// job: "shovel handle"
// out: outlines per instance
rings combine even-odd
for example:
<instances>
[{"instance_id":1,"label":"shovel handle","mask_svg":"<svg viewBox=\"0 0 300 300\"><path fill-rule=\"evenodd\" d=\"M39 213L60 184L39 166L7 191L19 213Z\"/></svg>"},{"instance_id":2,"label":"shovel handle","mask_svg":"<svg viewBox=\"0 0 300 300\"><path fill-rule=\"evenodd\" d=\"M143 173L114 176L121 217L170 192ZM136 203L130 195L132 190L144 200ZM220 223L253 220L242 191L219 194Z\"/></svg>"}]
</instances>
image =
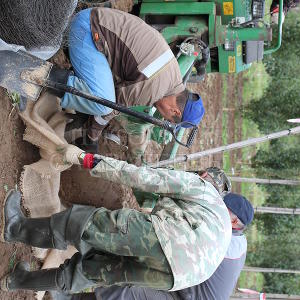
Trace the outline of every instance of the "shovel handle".
<instances>
[{"instance_id":1,"label":"shovel handle","mask_svg":"<svg viewBox=\"0 0 300 300\"><path fill-rule=\"evenodd\" d=\"M170 132L173 136L176 142L183 146L187 147L191 146L194 140L198 130L197 126L192 123L188 122L182 122L178 124L174 124L170 122L165 120L163 121L148 115L144 113L132 110L122 105L113 102L106 99L89 94L67 85L60 83L55 82L47 80L42 83L37 83L46 87L73 94L84 98L90 101L109 107L113 109L142 120L158 126ZM183 143L177 139L177 134L181 127L185 126L183 125L188 125L193 127L193 128L189 137L186 144Z\"/></svg>"},{"instance_id":2,"label":"shovel handle","mask_svg":"<svg viewBox=\"0 0 300 300\"><path fill-rule=\"evenodd\" d=\"M73 87L61 83L55 82L48 80L37 84L41 84L44 86L49 88L54 89L82 97L88 100L108 107L126 114L137 118L142 120L164 128L167 130L170 130L170 126L173 130L174 125L166 121L163 121L148 115L144 113L132 110L123 105L118 104L106 99L83 92Z\"/></svg>"}]
</instances>

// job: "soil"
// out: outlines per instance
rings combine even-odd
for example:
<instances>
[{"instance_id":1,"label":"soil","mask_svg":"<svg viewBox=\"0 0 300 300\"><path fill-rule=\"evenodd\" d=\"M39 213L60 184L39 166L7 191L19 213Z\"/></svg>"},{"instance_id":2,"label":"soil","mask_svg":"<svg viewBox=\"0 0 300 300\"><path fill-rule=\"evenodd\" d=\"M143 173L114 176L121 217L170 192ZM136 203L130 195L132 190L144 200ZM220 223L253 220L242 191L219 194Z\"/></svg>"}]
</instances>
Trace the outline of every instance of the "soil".
<instances>
[{"instance_id":1,"label":"soil","mask_svg":"<svg viewBox=\"0 0 300 300\"><path fill-rule=\"evenodd\" d=\"M24 131L24 126L15 110L13 112L11 102L4 89L0 89L0 138L1 142L0 147L0 196L1 210L5 195L7 190L13 189L17 185L18 179L24 165L29 164L37 160L39 156L37 149L30 144L22 140L22 136ZM12 269L15 261L24 260L29 261L34 268L38 267L38 263L31 253L31 249L21 244L13 244L1 243L0 250L1 263L0 266L0 276L2 276ZM0 292L0 299L10 300L33 299L33 292L20 292L6 293Z\"/></svg>"},{"instance_id":2,"label":"soil","mask_svg":"<svg viewBox=\"0 0 300 300\"><path fill-rule=\"evenodd\" d=\"M237 75L227 75L227 92L225 104L226 106L225 110L227 114L227 122L226 126L227 134L227 144L235 143L242 140L242 127L243 119L241 111L243 103L243 74L241 73ZM231 172L233 176L239 173L243 164L242 159L242 149L237 149L229 153L230 166ZM232 190L236 193L241 193L241 183L233 182L232 185Z\"/></svg>"}]
</instances>

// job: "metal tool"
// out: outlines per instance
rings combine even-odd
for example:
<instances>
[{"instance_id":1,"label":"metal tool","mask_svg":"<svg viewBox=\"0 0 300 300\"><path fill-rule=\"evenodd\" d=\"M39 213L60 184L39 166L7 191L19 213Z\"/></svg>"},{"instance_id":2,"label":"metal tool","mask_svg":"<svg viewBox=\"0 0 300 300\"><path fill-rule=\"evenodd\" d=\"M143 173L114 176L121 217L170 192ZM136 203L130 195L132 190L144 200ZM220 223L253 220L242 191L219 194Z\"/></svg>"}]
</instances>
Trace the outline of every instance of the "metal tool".
<instances>
[{"instance_id":1,"label":"metal tool","mask_svg":"<svg viewBox=\"0 0 300 300\"><path fill-rule=\"evenodd\" d=\"M37 58L23 52L0 51L0 86L7 88L8 90L16 92L23 96L27 97L32 100L36 101L44 87L65 92L82 97L90 101L109 107L113 109L163 128L171 133L177 143L188 148L192 145L198 130L197 126L190 122L181 122L177 124L174 124L168 121L158 119L141 112L134 111L124 106L96 96L86 93L64 84L48 80L53 65L50 63ZM186 143L183 143L177 139L177 135L180 129L188 126L193 127Z\"/></svg>"}]
</instances>

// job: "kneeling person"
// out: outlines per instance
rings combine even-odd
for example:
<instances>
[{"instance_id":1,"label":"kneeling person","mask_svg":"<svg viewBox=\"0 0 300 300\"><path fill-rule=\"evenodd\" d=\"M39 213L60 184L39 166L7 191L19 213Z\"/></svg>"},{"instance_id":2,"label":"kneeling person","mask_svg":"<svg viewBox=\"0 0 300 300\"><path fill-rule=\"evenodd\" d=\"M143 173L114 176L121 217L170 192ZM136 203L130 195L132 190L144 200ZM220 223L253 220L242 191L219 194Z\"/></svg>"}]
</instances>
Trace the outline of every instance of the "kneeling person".
<instances>
[{"instance_id":1,"label":"kneeling person","mask_svg":"<svg viewBox=\"0 0 300 300\"><path fill-rule=\"evenodd\" d=\"M164 169L154 169L147 167L137 167L112 158L84 153L76 147L68 146L65 156L66 161L77 164L81 163L88 168L92 168L91 175L160 195L160 199L150 215L126 208L113 211L104 208L76 205L51 217L35 219L25 218L20 209L20 193L11 191L6 198L3 234L4 240L8 242L22 242L36 247L65 249L68 244L75 245L79 252L58 268L30 272L20 263L13 272L2 280L2 287L8 290L21 289L46 290L58 290L68 292L76 292L88 287L119 285L127 284L163 290L177 290L196 285L206 280L212 275L223 259L231 239L231 223L227 208L216 188L209 182L201 179L199 175L187 172Z\"/></svg>"}]
</instances>

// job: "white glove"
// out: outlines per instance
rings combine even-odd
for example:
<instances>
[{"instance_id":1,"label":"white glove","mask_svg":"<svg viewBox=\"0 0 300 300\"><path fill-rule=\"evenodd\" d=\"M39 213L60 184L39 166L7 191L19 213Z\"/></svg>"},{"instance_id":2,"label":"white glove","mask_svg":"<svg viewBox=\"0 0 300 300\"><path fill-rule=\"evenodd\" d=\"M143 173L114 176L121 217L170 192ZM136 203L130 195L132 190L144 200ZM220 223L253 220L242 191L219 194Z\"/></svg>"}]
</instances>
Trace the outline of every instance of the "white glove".
<instances>
[{"instance_id":1,"label":"white glove","mask_svg":"<svg viewBox=\"0 0 300 300\"><path fill-rule=\"evenodd\" d=\"M86 152L76 146L68 144L68 145L63 148L64 155L63 158L64 162L74 164L80 165L82 162L83 157L85 153ZM81 160L79 159L80 155L82 155L82 159Z\"/></svg>"}]
</instances>

